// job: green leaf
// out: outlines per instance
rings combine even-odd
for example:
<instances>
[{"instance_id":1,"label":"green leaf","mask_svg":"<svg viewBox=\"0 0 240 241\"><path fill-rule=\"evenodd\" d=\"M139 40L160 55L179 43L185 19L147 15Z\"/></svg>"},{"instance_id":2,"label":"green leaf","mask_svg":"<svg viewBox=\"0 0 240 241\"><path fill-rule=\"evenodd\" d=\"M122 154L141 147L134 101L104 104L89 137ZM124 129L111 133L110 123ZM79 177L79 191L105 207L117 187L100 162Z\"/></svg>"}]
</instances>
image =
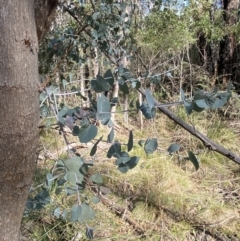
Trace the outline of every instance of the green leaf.
<instances>
[{"instance_id":1,"label":"green leaf","mask_svg":"<svg viewBox=\"0 0 240 241\"><path fill-rule=\"evenodd\" d=\"M145 142L145 140L140 140L138 143L142 148Z\"/></svg>"},{"instance_id":2,"label":"green leaf","mask_svg":"<svg viewBox=\"0 0 240 241\"><path fill-rule=\"evenodd\" d=\"M58 218L60 217L61 213L61 208L59 207L55 209L53 215Z\"/></svg>"},{"instance_id":3,"label":"green leaf","mask_svg":"<svg viewBox=\"0 0 240 241\"><path fill-rule=\"evenodd\" d=\"M119 157L121 153L121 147L120 143L116 142L109 148L107 155L108 158L111 158L112 156L117 157Z\"/></svg>"},{"instance_id":4,"label":"green leaf","mask_svg":"<svg viewBox=\"0 0 240 241\"><path fill-rule=\"evenodd\" d=\"M126 164L130 167L128 168L131 169L135 167L138 163L140 158L136 156L132 156L134 157L131 157L130 162L129 160Z\"/></svg>"},{"instance_id":5,"label":"green leaf","mask_svg":"<svg viewBox=\"0 0 240 241\"><path fill-rule=\"evenodd\" d=\"M77 172L68 172L66 175L66 180L70 182L73 186L76 186L76 184L81 184L83 180L84 177L81 173Z\"/></svg>"},{"instance_id":6,"label":"green leaf","mask_svg":"<svg viewBox=\"0 0 240 241\"><path fill-rule=\"evenodd\" d=\"M68 170L70 172L75 172L75 173L79 171L80 167L84 164L83 159L82 161L81 157L75 156L76 157L72 157L68 159L63 162L65 166Z\"/></svg>"},{"instance_id":7,"label":"green leaf","mask_svg":"<svg viewBox=\"0 0 240 241\"><path fill-rule=\"evenodd\" d=\"M133 146L133 133L131 130L129 133L129 137L127 146L128 148L128 152L130 152L132 150Z\"/></svg>"},{"instance_id":8,"label":"green leaf","mask_svg":"<svg viewBox=\"0 0 240 241\"><path fill-rule=\"evenodd\" d=\"M185 110L188 116L189 115L191 114L193 110L193 106L192 103L188 102L189 101L184 101L184 104Z\"/></svg>"},{"instance_id":9,"label":"green leaf","mask_svg":"<svg viewBox=\"0 0 240 241\"><path fill-rule=\"evenodd\" d=\"M114 79L111 69L108 69L104 75L104 78L110 86L113 86L114 82Z\"/></svg>"},{"instance_id":10,"label":"green leaf","mask_svg":"<svg viewBox=\"0 0 240 241\"><path fill-rule=\"evenodd\" d=\"M111 112L110 114L111 107L110 103L106 96L102 94L99 97L98 95L97 102L97 120L101 120L102 124L107 124L111 117Z\"/></svg>"},{"instance_id":11,"label":"green leaf","mask_svg":"<svg viewBox=\"0 0 240 241\"><path fill-rule=\"evenodd\" d=\"M48 186L52 185L53 179L53 175L51 173L47 173L46 177L46 181Z\"/></svg>"},{"instance_id":12,"label":"green leaf","mask_svg":"<svg viewBox=\"0 0 240 241\"><path fill-rule=\"evenodd\" d=\"M146 153L147 154L151 154L157 149L158 145L157 139L155 138L150 139L148 138L145 143L144 148L144 149Z\"/></svg>"},{"instance_id":13,"label":"green leaf","mask_svg":"<svg viewBox=\"0 0 240 241\"><path fill-rule=\"evenodd\" d=\"M131 158L127 152L121 152L118 158L115 163L117 165L119 165L123 163L124 164L126 164Z\"/></svg>"},{"instance_id":14,"label":"green leaf","mask_svg":"<svg viewBox=\"0 0 240 241\"><path fill-rule=\"evenodd\" d=\"M146 98L148 105L149 108L151 111L154 106L154 99L149 89L146 89L145 95L146 93Z\"/></svg>"},{"instance_id":15,"label":"green leaf","mask_svg":"<svg viewBox=\"0 0 240 241\"><path fill-rule=\"evenodd\" d=\"M188 154L189 159L193 164L196 170L196 172L199 168L199 162L195 155L194 156L193 152L189 151Z\"/></svg>"},{"instance_id":16,"label":"green leaf","mask_svg":"<svg viewBox=\"0 0 240 241\"><path fill-rule=\"evenodd\" d=\"M72 222L76 222L80 216L82 212L82 207L80 205L74 204L71 209L71 214L70 221Z\"/></svg>"},{"instance_id":17,"label":"green leaf","mask_svg":"<svg viewBox=\"0 0 240 241\"><path fill-rule=\"evenodd\" d=\"M140 107L140 109L146 119L151 119L155 117L156 113L156 108L154 107L153 106L151 110L148 105L149 104L143 103L142 104Z\"/></svg>"},{"instance_id":18,"label":"green leaf","mask_svg":"<svg viewBox=\"0 0 240 241\"><path fill-rule=\"evenodd\" d=\"M203 109L205 109L209 108L209 106L206 101L206 99L196 99L198 100L194 100L194 103L199 107Z\"/></svg>"},{"instance_id":19,"label":"green leaf","mask_svg":"<svg viewBox=\"0 0 240 241\"><path fill-rule=\"evenodd\" d=\"M92 199L93 204L97 204L101 201L100 200L98 196L94 196Z\"/></svg>"},{"instance_id":20,"label":"green leaf","mask_svg":"<svg viewBox=\"0 0 240 241\"><path fill-rule=\"evenodd\" d=\"M93 183L98 184L102 184L103 183L103 179L101 174L97 173L98 174L94 174L89 178L91 179Z\"/></svg>"},{"instance_id":21,"label":"green leaf","mask_svg":"<svg viewBox=\"0 0 240 241\"><path fill-rule=\"evenodd\" d=\"M125 173L129 170L129 166L125 164L121 163L118 167L118 169L121 173Z\"/></svg>"},{"instance_id":22,"label":"green leaf","mask_svg":"<svg viewBox=\"0 0 240 241\"><path fill-rule=\"evenodd\" d=\"M182 88L180 90L181 100L184 101L185 101L185 94Z\"/></svg>"},{"instance_id":23,"label":"green leaf","mask_svg":"<svg viewBox=\"0 0 240 241\"><path fill-rule=\"evenodd\" d=\"M125 94L129 94L129 90L128 86L124 81L124 84L120 84L119 82L119 89Z\"/></svg>"},{"instance_id":24,"label":"green leaf","mask_svg":"<svg viewBox=\"0 0 240 241\"><path fill-rule=\"evenodd\" d=\"M92 15L92 19L95 20L97 19L100 14L100 12L94 12Z\"/></svg>"},{"instance_id":25,"label":"green leaf","mask_svg":"<svg viewBox=\"0 0 240 241\"><path fill-rule=\"evenodd\" d=\"M110 89L110 85L108 83L102 76L98 75L97 74L97 79L95 79L91 80L91 86L93 90L97 93L102 93L100 92L108 91Z\"/></svg>"},{"instance_id":26,"label":"green leaf","mask_svg":"<svg viewBox=\"0 0 240 241\"><path fill-rule=\"evenodd\" d=\"M68 211L69 210L65 209L62 214L62 217L65 221L67 219Z\"/></svg>"},{"instance_id":27,"label":"green leaf","mask_svg":"<svg viewBox=\"0 0 240 241\"><path fill-rule=\"evenodd\" d=\"M78 136L80 132L80 130L79 126L75 125L73 128L72 133L74 136Z\"/></svg>"},{"instance_id":28,"label":"green leaf","mask_svg":"<svg viewBox=\"0 0 240 241\"><path fill-rule=\"evenodd\" d=\"M89 142L96 137L96 136L98 132L98 128L93 124L91 124L86 127L84 126L80 128L79 136L78 134L81 143L87 143Z\"/></svg>"},{"instance_id":29,"label":"green leaf","mask_svg":"<svg viewBox=\"0 0 240 241\"><path fill-rule=\"evenodd\" d=\"M114 128L112 128L107 138L107 142L110 143L112 143L114 138Z\"/></svg>"},{"instance_id":30,"label":"green leaf","mask_svg":"<svg viewBox=\"0 0 240 241\"><path fill-rule=\"evenodd\" d=\"M180 146L176 143L172 144L171 144L167 150L169 152L170 156L171 154L180 150Z\"/></svg>"},{"instance_id":31,"label":"green leaf","mask_svg":"<svg viewBox=\"0 0 240 241\"><path fill-rule=\"evenodd\" d=\"M97 150L97 146L101 140L102 140L103 136L98 140L97 141L93 146L90 152L90 156L94 156Z\"/></svg>"},{"instance_id":32,"label":"green leaf","mask_svg":"<svg viewBox=\"0 0 240 241\"><path fill-rule=\"evenodd\" d=\"M202 112L204 109L205 108L201 108L194 102L192 102L192 110L196 111L197 112Z\"/></svg>"},{"instance_id":33,"label":"green leaf","mask_svg":"<svg viewBox=\"0 0 240 241\"><path fill-rule=\"evenodd\" d=\"M79 222L87 222L89 220L94 218L95 216L95 214L93 210L88 204L84 203L81 205L82 211L80 217L78 219Z\"/></svg>"}]
</instances>

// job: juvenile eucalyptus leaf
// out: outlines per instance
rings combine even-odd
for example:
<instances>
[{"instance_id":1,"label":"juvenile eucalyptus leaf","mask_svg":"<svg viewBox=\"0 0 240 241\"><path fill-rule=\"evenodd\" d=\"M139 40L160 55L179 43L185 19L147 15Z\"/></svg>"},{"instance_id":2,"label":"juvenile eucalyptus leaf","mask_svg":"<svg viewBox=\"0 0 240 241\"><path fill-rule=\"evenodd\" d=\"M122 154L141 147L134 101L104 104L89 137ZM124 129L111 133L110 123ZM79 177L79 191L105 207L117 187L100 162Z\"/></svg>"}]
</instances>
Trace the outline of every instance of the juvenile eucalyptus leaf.
<instances>
[{"instance_id":1,"label":"juvenile eucalyptus leaf","mask_svg":"<svg viewBox=\"0 0 240 241\"><path fill-rule=\"evenodd\" d=\"M139 157L135 156L131 157L131 159L126 163L129 167L129 169L131 169L135 167L138 163L139 161Z\"/></svg>"},{"instance_id":2,"label":"juvenile eucalyptus leaf","mask_svg":"<svg viewBox=\"0 0 240 241\"><path fill-rule=\"evenodd\" d=\"M53 181L53 175L51 173L47 173L46 178L47 185L51 185Z\"/></svg>"},{"instance_id":3,"label":"juvenile eucalyptus leaf","mask_svg":"<svg viewBox=\"0 0 240 241\"><path fill-rule=\"evenodd\" d=\"M146 95L146 97L148 105L148 106L150 109L151 111L154 106L154 99L149 89L146 89L146 93L145 91Z\"/></svg>"},{"instance_id":4,"label":"juvenile eucalyptus leaf","mask_svg":"<svg viewBox=\"0 0 240 241\"><path fill-rule=\"evenodd\" d=\"M101 201L100 200L98 196L94 196L92 199L93 204L97 204Z\"/></svg>"},{"instance_id":5,"label":"juvenile eucalyptus leaf","mask_svg":"<svg viewBox=\"0 0 240 241\"><path fill-rule=\"evenodd\" d=\"M102 140L103 136L98 140L97 141L93 146L90 152L90 156L94 156L97 150L97 146L101 140Z\"/></svg>"},{"instance_id":6,"label":"juvenile eucalyptus leaf","mask_svg":"<svg viewBox=\"0 0 240 241\"><path fill-rule=\"evenodd\" d=\"M112 128L107 138L107 142L110 143L112 143L114 138L114 128Z\"/></svg>"},{"instance_id":7,"label":"juvenile eucalyptus leaf","mask_svg":"<svg viewBox=\"0 0 240 241\"><path fill-rule=\"evenodd\" d=\"M58 208L55 209L53 214L54 214L55 217L59 218L61 214L61 210L59 206Z\"/></svg>"},{"instance_id":8,"label":"juvenile eucalyptus leaf","mask_svg":"<svg viewBox=\"0 0 240 241\"><path fill-rule=\"evenodd\" d=\"M197 112L201 112L205 109L204 108L200 108L193 100L192 105L192 109Z\"/></svg>"},{"instance_id":9,"label":"juvenile eucalyptus leaf","mask_svg":"<svg viewBox=\"0 0 240 241\"><path fill-rule=\"evenodd\" d=\"M145 142L145 140L140 140L138 143L142 148Z\"/></svg>"},{"instance_id":10,"label":"juvenile eucalyptus leaf","mask_svg":"<svg viewBox=\"0 0 240 241\"><path fill-rule=\"evenodd\" d=\"M72 222L76 222L80 216L82 212L82 207L80 205L74 204L71 209L71 213L70 220Z\"/></svg>"},{"instance_id":11,"label":"juvenile eucalyptus leaf","mask_svg":"<svg viewBox=\"0 0 240 241\"><path fill-rule=\"evenodd\" d=\"M147 154L151 154L157 149L158 145L157 139L155 138L150 139L148 138L145 143L144 145L144 149L146 153Z\"/></svg>"},{"instance_id":12,"label":"juvenile eucalyptus leaf","mask_svg":"<svg viewBox=\"0 0 240 241\"><path fill-rule=\"evenodd\" d=\"M103 195L107 195L111 193L111 190L109 188L102 186L100 186L100 191Z\"/></svg>"},{"instance_id":13,"label":"juvenile eucalyptus leaf","mask_svg":"<svg viewBox=\"0 0 240 241\"><path fill-rule=\"evenodd\" d=\"M121 152L118 158L115 163L116 165L120 165L121 163L126 164L131 158L127 152Z\"/></svg>"},{"instance_id":14,"label":"juvenile eucalyptus leaf","mask_svg":"<svg viewBox=\"0 0 240 241\"><path fill-rule=\"evenodd\" d=\"M121 153L121 145L117 142L115 142L109 149L107 155L108 158L111 158L112 156L117 157L119 157Z\"/></svg>"},{"instance_id":15,"label":"juvenile eucalyptus leaf","mask_svg":"<svg viewBox=\"0 0 240 241\"><path fill-rule=\"evenodd\" d=\"M129 94L129 88L126 82L123 83L125 84L119 84L119 89L125 94Z\"/></svg>"},{"instance_id":16,"label":"juvenile eucalyptus leaf","mask_svg":"<svg viewBox=\"0 0 240 241\"><path fill-rule=\"evenodd\" d=\"M171 144L168 149L167 151L168 151L170 155L175 152L179 151L180 150L180 146L176 143L172 144Z\"/></svg>"},{"instance_id":17,"label":"juvenile eucalyptus leaf","mask_svg":"<svg viewBox=\"0 0 240 241\"><path fill-rule=\"evenodd\" d=\"M81 127L79 131L79 136L78 134L81 143L87 143L91 141L91 140L95 138L98 132L98 128L93 124L91 124L86 127L85 126Z\"/></svg>"},{"instance_id":18,"label":"juvenile eucalyptus leaf","mask_svg":"<svg viewBox=\"0 0 240 241\"><path fill-rule=\"evenodd\" d=\"M102 93L100 92L108 91L110 89L110 85L108 83L102 76L98 75L97 78L98 79L95 79L91 80L91 86L93 90L97 93Z\"/></svg>"},{"instance_id":19,"label":"juvenile eucalyptus leaf","mask_svg":"<svg viewBox=\"0 0 240 241\"><path fill-rule=\"evenodd\" d=\"M80 130L79 126L75 125L73 128L72 133L74 136L78 136L80 132Z\"/></svg>"},{"instance_id":20,"label":"juvenile eucalyptus leaf","mask_svg":"<svg viewBox=\"0 0 240 241\"><path fill-rule=\"evenodd\" d=\"M127 146L128 148L128 152L130 152L132 150L133 146L133 133L131 130L129 133L129 137Z\"/></svg>"},{"instance_id":21,"label":"juvenile eucalyptus leaf","mask_svg":"<svg viewBox=\"0 0 240 241\"><path fill-rule=\"evenodd\" d=\"M90 178L93 183L98 184L102 184L103 183L103 179L101 174L97 173L98 174L93 174Z\"/></svg>"},{"instance_id":22,"label":"juvenile eucalyptus leaf","mask_svg":"<svg viewBox=\"0 0 240 241\"><path fill-rule=\"evenodd\" d=\"M67 115L65 120L65 124L69 129L73 130L74 126L73 118Z\"/></svg>"},{"instance_id":23,"label":"juvenile eucalyptus leaf","mask_svg":"<svg viewBox=\"0 0 240 241\"><path fill-rule=\"evenodd\" d=\"M98 96L97 101L97 119L102 121L103 124L108 124L106 123L110 120L111 116L110 109L111 111L111 106L109 101L105 95L101 94L102 95Z\"/></svg>"},{"instance_id":24,"label":"juvenile eucalyptus leaf","mask_svg":"<svg viewBox=\"0 0 240 241\"><path fill-rule=\"evenodd\" d=\"M125 173L129 170L129 166L125 164L121 163L118 167L118 169L121 173Z\"/></svg>"},{"instance_id":25,"label":"juvenile eucalyptus leaf","mask_svg":"<svg viewBox=\"0 0 240 241\"><path fill-rule=\"evenodd\" d=\"M64 220L66 220L68 215L68 210L66 208L62 213L62 215L61 215Z\"/></svg>"},{"instance_id":26,"label":"juvenile eucalyptus leaf","mask_svg":"<svg viewBox=\"0 0 240 241\"><path fill-rule=\"evenodd\" d=\"M192 103L188 102L189 101L184 101L184 104L185 110L188 116L189 115L191 114L193 110L193 106Z\"/></svg>"},{"instance_id":27,"label":"juvenile eucalyptus leaf","mask_svg":"<svg viewBox=\"0 0 240 241\"><path fill-rule=\"evenodd\" d=\"M196 157L193 152L189 151L188 154L189 159L193 164L196 170L196 172L199 168L199 162L197 158Z\"/></svg>"},{"instance_id":28,"label":"juvenile eucalyptus leaf","mask_svg":"<svg viewBox=\"0 0 240 241\"><path fill-rule=\"evenodd\" d=\"M104 78L110 86L113 86L114 82L114 79L111 69L108 69L104 75Z\"/></svg>"},{"instance_id":29,"label":"juvenile eucalyptus leaf","mask_svg":"<svg viewBox=\"0 0 240 241\"><path fill-rule=\"evenodd\" d=\"M84 202L81 206L82 210L81 214L78 219L79 222L87 222L89 220L94 218L95 216L94 210L87 204L85 203Z\"/></svg>"},{"instance_id":30,"label":"juvenile eucalyptus leaf","mask_svg":"<svg viewBox=\"0 0 240 241\"><path fill-rule=\"evenodd\" d=\"M156 113L156 109L157 108L153 107L150 109L148 105L149 104L144 103L140 106L140 110L141 110L143 114L146 119L151 119L155 117Z\"/></svg>"},{"instance_id":31,"label":"juvenile eucalyptus leaf","mask_svg":"<svg viewBox=\"0 0 240 241\"><path fill-rule=\"evenodd\" d=\"M185 94L182 88L180 90L181 100L184 101L185 101Z\"/></svg>"},{"instance_id":32,"label":"juvenile eucalyptus leaf","mask_svg":"<svg viewBox=\"0 0 240 241\"><path fill-rule=\"evenodd\" d=\"M79 171L80 168L83 164L84 163L82 159L80 158L82 157L74 156L76 157L72 157L68 159L63 162L65 166L68 170L68 171L72 172L76 172L75 173Z\"/></svg>"}]
</instances>

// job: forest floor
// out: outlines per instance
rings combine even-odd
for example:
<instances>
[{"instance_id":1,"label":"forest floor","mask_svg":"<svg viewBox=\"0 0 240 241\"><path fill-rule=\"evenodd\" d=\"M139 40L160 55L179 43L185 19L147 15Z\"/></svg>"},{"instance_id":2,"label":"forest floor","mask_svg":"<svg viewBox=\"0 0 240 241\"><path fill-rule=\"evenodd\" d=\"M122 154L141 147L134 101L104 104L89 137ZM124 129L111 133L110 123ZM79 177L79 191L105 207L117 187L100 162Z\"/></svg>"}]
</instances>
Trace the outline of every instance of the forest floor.
<instances>
[{"instance_id":1,"label":"forest floor","mask_svg":"<svg viewBox=\"0 0 240 241\"><path fill-rule=\"evenodd\" d=\"M103 143L98 149L94 164L89 173L101 173L104 178L104 186L112 191L107 195L100 195L101 202L97 204L91 204L96 214L96 218L86 223L71 223L57 218L52 214L57 203L71 209L72 199L59 195L52 194L52 202L40 211L36 211L23 219L22 226L22 232L23 240L40 241L61 241L66 240L73 241L88 240L85 233L86 226L94 228L94 240L118 241L122 240L181 241L240 241L240 166L220 154L210 151L197 139L160 113L158 113L156 119L144 121L142 131L138 122L139 118L138 114L131 114L126 125L121 114L114 117L118 126L115 130L115 139L122 143L127 143L129 130L133 130L134 146L131 155L141 156L137 166L124 174L117 170L113 159L109 159L105 156L111 144ZM240 115L232 110L229 103L221 113L217 112L207 111L200 113L194 113L189 120L182 107L171 108L177 115L189 123L193 123L197 130L223 146L240 155ZM66 148L63 139L55 130L47 130L40 139L46 150L40 155L44 158L39 160L34 182L35 187L44 182L45 176L55 163L56 158L64 158ZM173 143L178 143L181 147L178 156L186 156L189 150L195 153L200 161L200 168L197 172L190 161L180 161L177 154L169 155L167 149ZM151 155L146 155L142 147L137 142L149 138L157 138L159 145L155 153ZM77 146L77 151L82 155L88 156L91 148L81 145ZM86 199L94 194L94 189L88 184L86 190L82 197ZM104 140L110 131L100 125L99 136L104 135ZM77 143L77 138L70 141Z\"/></svg>"}]
</instances>

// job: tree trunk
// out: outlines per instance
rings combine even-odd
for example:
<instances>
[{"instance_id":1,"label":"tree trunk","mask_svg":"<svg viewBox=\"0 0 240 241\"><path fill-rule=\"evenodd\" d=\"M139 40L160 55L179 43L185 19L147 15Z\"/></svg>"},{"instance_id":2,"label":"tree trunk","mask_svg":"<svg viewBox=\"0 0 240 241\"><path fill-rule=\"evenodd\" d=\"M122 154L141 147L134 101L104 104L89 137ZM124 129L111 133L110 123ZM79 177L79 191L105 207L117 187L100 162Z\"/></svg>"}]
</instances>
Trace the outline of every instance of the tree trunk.
<instances>
[{"instance_id":1,"label":"tree trunk","mask_svg":"<svg viewBox=\"0 0 240 241\"><path fill-rule=\"evenodd\" d=\"M31 184L35 166L36 154L38 143L38 129L39 113L38 88L38 57L37 49L38 41L35 21L34 4L34 0L14 0L8 1L4 0L0 0L0 98L0 161L1 165L0 172L0 241L15 241L19 240L19 232L23 213ZM38 2L46 2L42 0ZM43 28L39 31L43 32Z\"/></svg>"}]
</instances>

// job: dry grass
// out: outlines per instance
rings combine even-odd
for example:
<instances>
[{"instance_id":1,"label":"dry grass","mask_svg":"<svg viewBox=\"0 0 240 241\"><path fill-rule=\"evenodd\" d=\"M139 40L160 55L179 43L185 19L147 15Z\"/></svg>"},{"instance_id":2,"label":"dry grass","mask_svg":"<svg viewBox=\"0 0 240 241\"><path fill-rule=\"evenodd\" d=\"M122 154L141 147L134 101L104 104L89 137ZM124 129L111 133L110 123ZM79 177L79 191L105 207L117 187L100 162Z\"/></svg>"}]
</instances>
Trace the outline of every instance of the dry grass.
<instances>
[{"instance_id":1,"label":"dry grass","mask_svg":"<svg viewBox=\"0 0 240 241\"><path fill-rule=\"evenodd\" d=\"M94 227L95 240L160 240L164 241L173 240L181 241L190 240L230 240L240 240L240 168L235 163L220 155L207 150L202 143L172 122L166 118L160 113L155 121L145 121L143 132L136 125L136 119L132 118L127 126L123 123L120 116L116 117L122 128L116 133L116 137L121 143L126 143L128 130L133 130L135 146L130 155L137 155L141 157L139 165L124 175L117 170L113 160L106 160L105 153L109 146L105 144L98 151L98 159L91 172L101 172L104 177L105 184L113 193L106 197L102 197L103 202L92 206L96 211L96 218L87 224ZM72 223L67 223L55 219L52 214L52 208L62 204L66 207L74 201L70 198L66 198L63 202L63 197L54 195L54 201L44 210L25 219L23 223L23 229L30 240L85 240L85 230L86 224ZM235 152L240 154L239 143L239 136L232 126L230 121L224 121L215 113L207 113L194 114L191 120L195 127L210 138ZM166 151L169 145L175 142L181 144L180 156L186 156L189 149L195 152L201 161L201 168L196 172L192 164L188 162L179 162L176 155L170 157ZM147 156L137 142L148 137L158 138L159 147L155 154ZM59 138L51 139L55 135L49 133L42 139L49 151L58 155L63 155L55 150L62 150L64 143ZM35 182L39 184L46 166L41 162ZM182 119L188 120L182 108L178 108L176 112ZM85 197L91 196L92 192L89 186ZM86 154L91 151L85 148L78 151ZM100 132L106 137L108 133L102 127ZM45 164L49 167L52 162L47 160ZM116 213L121 207L125 212ZM31 232L25 227L31 226ZM74 239L75 235L79 235L79 239ZM107 204L104 199L108 200Z\"/></svg>"}]
</instances>

